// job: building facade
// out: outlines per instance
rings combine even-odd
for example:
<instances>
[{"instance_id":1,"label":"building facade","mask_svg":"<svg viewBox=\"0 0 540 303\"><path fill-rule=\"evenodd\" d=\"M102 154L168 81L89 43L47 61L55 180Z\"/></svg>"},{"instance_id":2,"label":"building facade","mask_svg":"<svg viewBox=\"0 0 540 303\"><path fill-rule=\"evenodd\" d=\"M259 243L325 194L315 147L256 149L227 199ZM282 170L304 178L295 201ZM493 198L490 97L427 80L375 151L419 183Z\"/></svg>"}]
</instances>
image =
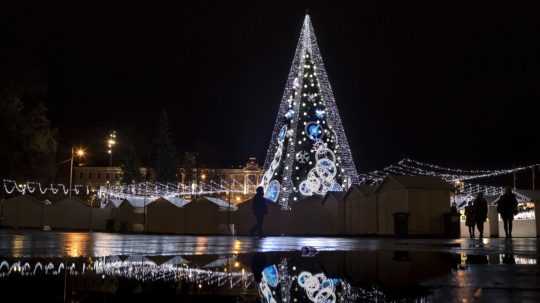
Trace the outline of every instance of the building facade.
<instances>
[{"instance_id":1,"label":"building facade","mask_svg":"<svg viewBox=\"0 0 540 303\"><path fill-rule=\"evenodd\" d=\"M255 191L262 178L262 167L260 167L255 158L249 158L245 165L237 168L178 168L177 174L179 183L196 187L203 184L212 184L216 187L220 186L232 190L231 196L221 197L225 199L230 199L232 203L238 203L251 197ZM73 176L73 183L79 185L87 185L96 189L101 186L121 184L123 173L121 167L115 166L80 166L74 167ZM152 170L147 168L141 168L140 170L143 180L154 180Z\"/></svg>"},{"instance_id":2,"label":"building facade","mask_svg":"<svg viewBox=\"0 0 540 303\"><path fill-rule=\"evenodd\" d=\"M232 197L223 197L231 200L231 202L236 204L252 197L261 181L263 173L262 167L257 163L256 158L250 157L244 166L236 168L179 168L179 172L178 174L180 183L188 185L190 184L196 186L203 183L211 184L232 190Z\"/></svg>"},{"instance_id":3,"label":"building facade","mask_svg":"<svg viewBox=\"0 0 540 303\"><path fill-rule=\"evenodd\" d=\"M118 184L122 183L122 179L123 173L121 167L115 166L79 166L73 168L73 184L80 185L87 185L94 188L110 184ZM140 172L144 179L146 175L150 176L150 171L146 168L141 168Z\"/></svg>"}]
</instances>

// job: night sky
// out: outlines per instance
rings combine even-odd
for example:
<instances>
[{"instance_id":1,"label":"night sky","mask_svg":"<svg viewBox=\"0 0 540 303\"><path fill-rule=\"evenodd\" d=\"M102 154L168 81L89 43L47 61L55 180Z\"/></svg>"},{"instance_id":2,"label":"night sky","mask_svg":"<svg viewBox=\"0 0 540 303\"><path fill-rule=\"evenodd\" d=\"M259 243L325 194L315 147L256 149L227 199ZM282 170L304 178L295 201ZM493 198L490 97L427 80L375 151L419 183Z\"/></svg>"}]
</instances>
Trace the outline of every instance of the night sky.
<instances>
[{"instance_id":1,"label":"night sky","mask_svg":"<svg viewBox=\"0 0 540 303\"><path fill-rule=\"evenodd\" d=\"M147 155L160 111L167 110L178 151L198 151L205 165L226 167L243 163L250 156L256 156L262 165L305 13L308 6L321 51L358 170L363 172L383 167L404 157L466 168L497 168L538 161L540 153L539 99L540 95L540 22L536 8L508 2L502 7L492 2L459 4L434 1L418 4L407 1L380 3L359 0L361 6L338 8L334 5L302 4L259 5L253 3L236 7L200 0L198 5L184 6L138 6L133 2L117 6L88 5L53 7L2 8L0 15L0 80L21 83L30 90L43 95L54 127L59 128L60 153L66 153L72 144L88 145L93 163L99 163L106 156L104 140L109 130L116 129L120 140L134 142L143 157Z\"/></svg>"}]
</instances>

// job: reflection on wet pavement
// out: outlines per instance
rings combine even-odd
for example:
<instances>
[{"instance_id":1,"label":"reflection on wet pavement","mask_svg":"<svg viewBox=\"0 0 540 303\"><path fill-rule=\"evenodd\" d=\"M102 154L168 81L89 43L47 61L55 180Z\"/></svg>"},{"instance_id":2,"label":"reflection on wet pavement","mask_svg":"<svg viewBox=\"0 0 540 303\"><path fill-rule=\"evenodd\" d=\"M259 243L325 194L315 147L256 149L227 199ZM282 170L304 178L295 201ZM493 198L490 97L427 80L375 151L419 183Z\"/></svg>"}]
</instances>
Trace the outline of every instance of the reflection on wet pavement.
<instances>
[{"instance_id":1,"label":"reflection on wet pavement","mask_svg":"<svg viewBox=\"0 0 540 303\"><path fill-rule=\"evenodd\" d=\"M410 240L334 238L269 237L258 240L250 238L131 235L92 233L62 233L27 231L17 233L2 231L0 235L0 290L9 290L20 295L20 300L67 302L110 302L115 301L156 302L177 301L200 302L387 302L537 302L540 297L537 260L536 239L470 241L464 240Z\"/></svg>"},{"instance_id":2,"label":"reflection on wet pavement","mask_svg":"<svg viewBox=\"0 0 540 303\"><path fill-rule=\"evenodd\" d=\"M470 254L503 253L510 251L515 254L526 255L536 255L538 242L536 238L525 238L508 241L504 239L483 239L483 241L466 239L453 240L435 239L410 239L342 238L318 237L268 237L262 238L214 236L210 237L200 236L135 235L100 233L54 232L24 231L17 232L0 230L0 255L7 256L45 256L56 257L65 256L74 257L81 256L140 255L181 255L204 254L225 254L259 252L288 251L295 251L309 245L320 251L384 250L431 251L459 253L465 251Z\"/></svg>"}]
</instances>

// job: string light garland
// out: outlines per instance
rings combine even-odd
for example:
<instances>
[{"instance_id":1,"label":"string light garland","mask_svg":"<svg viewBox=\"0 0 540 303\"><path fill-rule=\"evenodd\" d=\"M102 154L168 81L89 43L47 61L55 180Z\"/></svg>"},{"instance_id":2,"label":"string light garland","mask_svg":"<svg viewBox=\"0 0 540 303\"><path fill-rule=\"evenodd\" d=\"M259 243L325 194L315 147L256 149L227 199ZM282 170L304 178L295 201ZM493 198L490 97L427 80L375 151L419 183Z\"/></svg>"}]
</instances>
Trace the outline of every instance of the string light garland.
<instances>
[{"instance_id":1,"label":"string light garland","mask_svg":"<svg viewBox=\"0 0 540 303\"><path fill-rule=\"evenodd\" d=\"M176 282L181 281L196 284L200 289L204 286L210 286L248 289L254 282L254 277L252 273L246 271L243 268L239 271L222 271L190 266L183 262L179 263L174 262L177 257L172 258L171 260L159 265L143 256L131 256L126 260L121 260L119 257L113 256L107 257L100 257L90 262L70 262L60 262L55 264L54 262L36 262L34 263L17 261L11 262L4 260L0 263L0 279L9 277L14 275L25 276L48 275L57 276L65 272L70 275L75 276L87 274L95 274L104 278L125 278L145 282L168 281L172 281Z\"/></svg>"},{"instance_id":2,"label":"string light garland","mask_svg":"<svg viewBox=\"0 0 540 303\"><path fill-rule=\"evenodd\" d=\"M422 162L408 158L405 158L398 162L401 164L408 162L412 163L418 166L422 166L431 168L431 169L450 172L461 174L488 174L493 172L493 170L471 170L459 169L444 167L424 162Z\"/></svg>"},{"instance_id":3,"label":"string light garland","mask_svg":"<svg viewBox=\"0 0 540 303\"><path fill-rule=\"evenodd\" d=\"M72 191L75 195L89 195L95 193L99 201L101 201L101 207L106 207L110 201L116 206L127 199L134 207L144 207L149 203L159 199L163 198L180 207L182 207L189 202L184 197L197 195L205 197L223 209L229 208L236 209L235 205L221 199L213 196L223 194L237 194L245 196L254 194L257 184L250 180L241 183L233 179L231 183L223 181L219 184L213 181L205 182L199 182L198 184L166 183L158 183L146 182L131 184L122 184L101 186L96 191L85 185L77 185L73 186ZM41 193L39 194L69 195L69 187L62 184L52 184L45 186L38 182L27 182L19 183L14 180L4 179L2 189L9 195L17 193L23 195Z\"/></svg>"},{"instance_id":4,"label":"string light garland","mask_svg":"<svg viewBox=\"0 0 540 303\"><path fill-rule=\"evenodd\" d=\"M321 189L341 190L338 188L332 188L330 182L339 173L340 157L323 142L314 142L311 152L300 151L289 157L297 160L294 166L283 166L281 160L282 155L277 152L270 166L263 177L263 183L269 179L266 194L276 198L287 189L286 181L293 185L292 191L307 196L315 194L320 195L326 194ZM174 183L159 183L145 182L133 184L122 184L102 186L96 191L97 196L102 202L102 206L108 201L139 201L141 205L162 197L170 201L177 201L180 207L187 203L182 197L195 195L206 196L232 193L237 194L248 195L253 193L258 184L249 180L245 184L232 179L232 183L223 181L219 184L213 181L195 183L191 184ZM380 184L388 175L425 176L431 176L438 177L452 184L461 184L460 188L456 187L456 193L466 198L482 192L487 195L494 196L501 195L505 188L500 187L469 183L472 181L507 175L533 168L539 164L522 166L510 169L486 170L469 170L449 168L414 160L407 158L381 169L358 175L359 184ZM69 195L69 187L63 184L55 184L43 185L37 181L19 182L4 178L2 189L9 195L16 193L23 195L30 194L38 194ZM77 195L90 195L93 191L88 185L74 185L71 192ZM305 179L301 179L298 174L292 174L293 170L300 170L300 164L314 166L308 171ZM289 170L289 175L283 176L283 184L272 178ZM285 127L281 129L280 133L282 144L288 131ZM214 203L226 207L229 203L216 198ZM290 180L294 178L299 183L298 187ZM527 197L520 197L521 201L526 201Z\"/></svg>"},{"instance_id":5,"label":"string light garland","mask_svg":"<svg viewBox=\"0 0 540 303\"><path fill-rule=\"evenodd\" d=\"M98 191L98 196L102 198L111 197L125 198L130 197L147 197L184 196L200 195L219 194L229 193L246 194L252 194L257 185L249 180L245 183L241 183L233 179L232 182L225 182L217 183L213 181L188 184L178 183L173 183L145 182L130 184L122 184L105 186L101 186Z\"/></svg>"},{"instance_id":6,"label":"string light garland","mask_svg":"<svg viewBox=\"0 0 540 303\"><path fill-rule=\"evenodd\" d=\"M397 164L392 164L382 169L362 174L360 174L360 183L376 184L382 182L383 179L389 175L429 176L438 177L448 182L460 182L491 178L506 175L508 175L540 166L537 164L522 166L510 169L488 170L468 170L448 168L418 161L407 158L399 161Z\"/></svg>"},{"instance_id":7,"label":"string light garland","mask_svg":"<svg viewBox=\"0 0 540 303\"><path fill-rule=\"evenodd\" d=\"M56 195L58 194L69 195L69 186L62 184L50 184L45 186L38 182L32 181L27 182L19 183L15 180L3 179L3 188L6 194L12 194L17 191L20 195L31 194L37 194L38 191L41 195L50 194ZM90 194L91 190L90 190L89 186L81 185L74 185L72 189L72 193L76 195L83 194Z\"/></svg>"},{"instance_id":8,"label":"string light garland","mask_svg":"<svg viewBox=\"0 0 540 303\"><path fill-rule=\"evenodd\" d=\"M438 176L448 181L457 181L472 180L499 176L513 174L513 173L529 169L538 166L538 164L523 166L510 169L494 170L466 170L446 168L409 159L404 159L399 162L398 165L405 169L407 169L415 171L422 175L427 175ZM421 167L427 167L431 169L425 169Z\"/></svg>"}]
</instances>

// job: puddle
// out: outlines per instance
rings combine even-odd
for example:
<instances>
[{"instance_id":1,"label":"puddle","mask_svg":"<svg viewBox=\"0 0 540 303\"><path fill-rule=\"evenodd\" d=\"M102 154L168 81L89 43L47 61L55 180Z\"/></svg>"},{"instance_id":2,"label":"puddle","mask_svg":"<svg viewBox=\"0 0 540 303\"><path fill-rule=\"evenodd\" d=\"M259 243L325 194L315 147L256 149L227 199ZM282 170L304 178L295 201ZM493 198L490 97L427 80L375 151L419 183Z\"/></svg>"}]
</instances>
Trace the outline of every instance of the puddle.
<instances>
[{"instance_id":1,"label":"puddle","mask_svg":"<svg viewBox=\"0 0 540 303\"><path fill-rule=\"evenodd\" d=\"M506 245L498 249L460 248L453 242L430 245L425 242L382 240L335 238L268 238L260 240L220 237L185 237L73 233L47 233L23 232L19 234L0 232L0 291L15 295L18 301L60 302L294 302L330 303L335 302L452 302L537 300L540 292L536 277L539 272L535 253L513 255Z\"/></svg>"},{"instance_id":2,"label":"puddle","mask_svg":"<svg viewBox=\"0 0 540 303\"><path fill-rule=\"evenodd\" d=\"M0 258L0 287L19 294L19 299L45 301L70 302L96 302L143 301L147 300L201 302L361 302L433 302L439 287L429 286L429 282L449 276L457 276L460 272L469 270L469 266L503 264L534 264L537 259L504 255L488 256L445 253L394 251L370 252L299 252L278 252L220 255L164 256L123 255L92 258L88 257L72 258Z\"/></svg>"}]
</instances>

